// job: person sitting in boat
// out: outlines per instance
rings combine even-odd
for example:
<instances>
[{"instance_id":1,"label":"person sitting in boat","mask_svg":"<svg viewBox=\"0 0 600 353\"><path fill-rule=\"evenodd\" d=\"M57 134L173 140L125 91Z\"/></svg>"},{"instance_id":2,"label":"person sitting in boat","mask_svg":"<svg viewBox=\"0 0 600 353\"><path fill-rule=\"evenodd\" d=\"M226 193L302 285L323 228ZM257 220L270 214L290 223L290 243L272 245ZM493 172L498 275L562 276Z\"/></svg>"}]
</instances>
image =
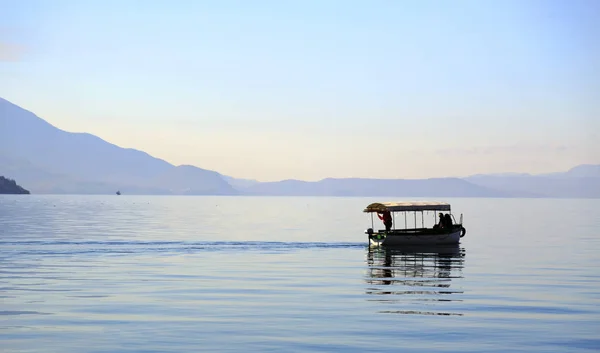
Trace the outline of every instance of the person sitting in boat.
<instances>
[{"instance_id":1,"label":"person sitting in boat","mask_svg":"<svg viewBox=\"0 0 600 353\"><path fill-rule=\"evenodd\" d=\"M384 226L385 224L386 231L390 231L392 226L392 217L390 211L384 211L382 212L377 212L379 219L383 220Z\"/></svg>"},{"instance_id":2,"label":"person sitting in boat","mask_svg":"<svg viewBox=\"0 0 600 353\"><path fill-rule=\"evenodd\" d=\"M439 222L432 227L434 228L445 228L445 223L446 223L444 215L440 211L439 216Z\"/></svg>"},{"instance_id":3,"label":"person sitting in boat","mask_svg":"<svg viewBox=\"0 0 600 353\"><path fill-rule=\"evenodd\" d=\"M445 223L445 227L447 228L451 228L453 224L453 222L451 217L447 212L444 216Z\"/></svg>"}]
</instances>

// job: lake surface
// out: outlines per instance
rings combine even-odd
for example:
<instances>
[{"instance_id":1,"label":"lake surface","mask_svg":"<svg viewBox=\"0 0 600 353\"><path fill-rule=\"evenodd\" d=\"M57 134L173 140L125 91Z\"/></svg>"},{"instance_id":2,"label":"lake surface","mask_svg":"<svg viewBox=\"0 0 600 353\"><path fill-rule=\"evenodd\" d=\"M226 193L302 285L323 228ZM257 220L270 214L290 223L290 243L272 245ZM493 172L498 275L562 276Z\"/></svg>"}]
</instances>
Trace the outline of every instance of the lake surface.
<instances>
[{"instance_id":1,"label":"lake surface","mask_svg":"<svg viewBox=\"0 0 600 353\"><path fill-rule=\"evenodd\" d=\"M328 352L599 352L600 342L600 200L516 199L449 199L456 217L463 213L467 233L458 247L439 249L369 250L364 230L370 226L370 217L360 212L368 203L382 200L366 198L106 196L0 196L0 352L190 352L195 351Z\"/></svg>"}]
</instances>

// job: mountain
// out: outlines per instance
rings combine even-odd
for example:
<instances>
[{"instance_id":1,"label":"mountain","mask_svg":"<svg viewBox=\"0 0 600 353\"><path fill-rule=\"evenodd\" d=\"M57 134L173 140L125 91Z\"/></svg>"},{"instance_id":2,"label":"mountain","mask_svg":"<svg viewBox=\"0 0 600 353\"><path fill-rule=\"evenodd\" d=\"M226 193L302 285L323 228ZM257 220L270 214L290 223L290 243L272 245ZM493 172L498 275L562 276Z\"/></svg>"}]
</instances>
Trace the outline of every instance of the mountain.
<instances>
[{"instance_id":1,"label":"mountain","mask_svg":"<svg viewBox=\"0 0 600 353\"><path fill-rule=\"evenodd\" d=\"M566 172L565 172L563 176L568 177L572 177L595 178L600 178L600 165L594 165L587 164L583 165L580 165L572 168Z\"/></svg>"},{"instance_id":2,"label":"mountain","mask_svg":"<svg viewBox=\"0 0 600 353\"><path fill-rule=\"evenodd\" d=\"M232 186L237 189L242 189L255 185L259 183L259 181L251 179L247 179L237 178L229 176L223 175L224 179Z\"/></svg>"},{"instance_id":3,"label":"mountain","mask_svg":"<svg viewBox=\"0 0 600 353\"><path fill-rule=\"evenodd\" d=\"M236 190L217 172L194 167L184 166L177 167L163 160L153 157L142 151L119 147L91 134L67 132L51 125L34 114L0 98L0 173L9 172L20 180L26 180L35 193L113 193L117 190L127 193L148 193L169 194L186 193L201 194L237 194Z\"/></svg>"},{"instance_id":4,"label":"mountain","mask_svg":"<svg viewBox=\"0 0 600 353\"><path fill-rule=\"evenodd\" d=\"M348 178L340 179L328 178L315 182L310 182L295 180L287 180L276 182L267 182L255 184L242 189L244 193L252 195L292 195L299 196L303 195L318 196L370 196L393 197L510 197L510 193L472 184L466 181L456 178L412 179L382 179Z\"/></svg>"},{"instance_id":5,"label":"mountain","mask_svg":"<svg viewBox=\"0 0 600 353\"><path fill-rule=\"evenodd\" d=\"M30 194L30 192L22 187L16 184L15 180L10 179L3 177L5 176L0 176L0 194Z\"/></svg>"},{"instance_id":6,"label":"mountain","mask_svg":"<svg viewBox=\"0 0 600 353\"><path fill-rule=\"evenodd\" d=\"M0 173L17 179L35 193L113 194L118 190L125 194L206 195L330 196L425 197L567 197L600 198L600 165L578 165L567 171L540 175L533 175L521 173L483 174L460 178L403 179L329 178L314 182L295 180L268 182L237 178L189 165L176 166L138 150L119 147L91 134L67 132L52 125L30 112L0 98Z\"/></svg>"},{"instance_id":7,"label":"mountain","mask_svg":"<svg viewBox=\"0 0 600 353\"><path fill-rule=\"evenodd\" d=\"M579 165L565 172L561 172L533 175L528 174L498 175L493 174L485 175L475 175L463 179L473 184L498 190L504 190L520 197L545 197L568 198L600 198L600 165Z\"/></svg>"},{"instance_id":8,"label":"mountain","mask_svg":"<svg viewBox=\"0 0 600 353\"><path fill-rule=\"evenodd\" d=\"M513 173L481 174L463 178L400 179L375 179L347 178L339 179L329 178L314 182L309 182L298 180L286 180L275 182L266 182L254 183L238 188L245 194L254 195L289 196L366 196L389 197L509 197L542 198L548 197L561 198L600 198L600 165L579 165L565 172L561 172L544 175L533 175L525 173Z\"/></svg>"},{"instance_id":9,"label":"mountain","mask_svg":"<svg viewBox=\"0 0 600 353\"><path fill-rule=\"evenodd\" d=\"M151 182L155 185L161 185L168 186L169 193L187 195L229 195L237 193L221 174L216 172L203 169L188 165L182 165L167 170L167 171L156 176Z\"/></svg>"}]
</instances>

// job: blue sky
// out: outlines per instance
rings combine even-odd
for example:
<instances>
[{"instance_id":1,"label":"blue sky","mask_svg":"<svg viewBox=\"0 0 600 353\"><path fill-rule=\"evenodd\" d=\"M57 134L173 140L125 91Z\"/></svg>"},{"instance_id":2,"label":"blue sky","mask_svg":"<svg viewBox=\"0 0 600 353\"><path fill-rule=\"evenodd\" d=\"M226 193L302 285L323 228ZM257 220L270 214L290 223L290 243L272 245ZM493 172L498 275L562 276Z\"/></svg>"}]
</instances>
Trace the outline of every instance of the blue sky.
<instances>
[{"instance_id":1,"label":"blue sky","mask_svg":"<svg viewBox=\"0 0 600 353\"><path fill-rule=\"evenodd\" d=\"M192 164L233 176L265 180L296 179L315 180L326 177L420 178L511 171L536 173L563 170L580 163L600 163L600 1L552 1L390 1L56 1L0 0L0 96L33 112L63 130L90 132L120 146L140 149L176 164Z\"/></svg>"}]
</instances>

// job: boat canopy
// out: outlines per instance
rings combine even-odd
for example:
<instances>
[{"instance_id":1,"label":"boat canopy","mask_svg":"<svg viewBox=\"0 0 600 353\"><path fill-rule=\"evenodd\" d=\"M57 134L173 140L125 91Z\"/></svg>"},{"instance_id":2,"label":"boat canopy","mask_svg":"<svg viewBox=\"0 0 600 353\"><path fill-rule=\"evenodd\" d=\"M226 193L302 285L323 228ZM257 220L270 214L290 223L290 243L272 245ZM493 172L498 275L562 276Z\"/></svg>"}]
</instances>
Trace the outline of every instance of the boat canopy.
<instances>
[{"instance_id":1,"label":"boat canopy","mask_svg":"<svg viewBox=\"0 0 600 353\"><path fill-rule=\"evenodd\" d=\"M450 211L450 204L442 202L422 201L408 201L404 202L391 202L373 203L369 205L365 208L363 212L380 212L387 211L394 212L417 211Z\"/></svg>"}]
</instances>

